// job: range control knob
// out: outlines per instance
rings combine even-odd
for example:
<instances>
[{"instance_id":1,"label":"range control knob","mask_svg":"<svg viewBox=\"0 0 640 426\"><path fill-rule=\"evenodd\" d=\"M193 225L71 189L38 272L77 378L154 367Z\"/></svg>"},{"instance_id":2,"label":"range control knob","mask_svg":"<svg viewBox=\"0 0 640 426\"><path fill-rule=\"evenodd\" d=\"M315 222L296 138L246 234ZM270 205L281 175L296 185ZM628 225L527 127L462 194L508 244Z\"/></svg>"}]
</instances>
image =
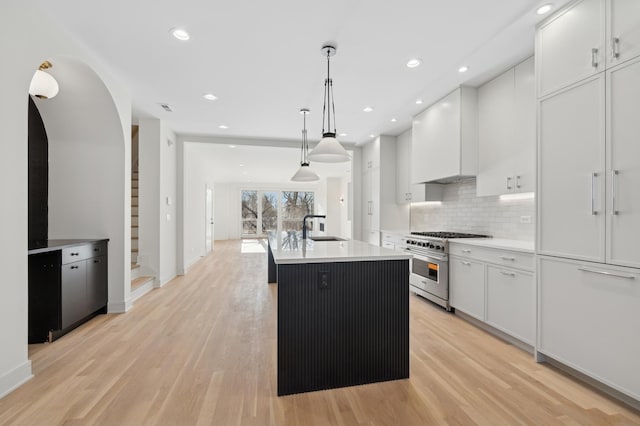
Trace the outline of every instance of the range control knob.
<instances>
[{"instance_id":1,"label":"range control knob","mask_svg":"<svg viewBox=\"0 0 640 426\"><path fill-rule=\"evenodd\" d=\"M435 250L440 250L444 249L440 246L438 244L435 248L437 249Z\"/></svg>"}]
</instances>

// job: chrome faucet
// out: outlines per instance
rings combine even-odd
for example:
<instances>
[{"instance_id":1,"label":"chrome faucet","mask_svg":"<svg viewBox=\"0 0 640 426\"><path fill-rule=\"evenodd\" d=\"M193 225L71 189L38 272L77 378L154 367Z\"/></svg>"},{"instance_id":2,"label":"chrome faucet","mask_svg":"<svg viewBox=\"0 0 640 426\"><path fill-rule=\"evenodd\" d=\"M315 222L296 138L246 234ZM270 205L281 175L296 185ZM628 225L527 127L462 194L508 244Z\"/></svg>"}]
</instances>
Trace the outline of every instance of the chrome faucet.
<instances>
[{"instance_id":1,"label":"chrome faucet","mask_svg":"<svg viewBox=\"0 0 640 426\"><path fill-rule=\"evenodd\" d=\"M326 215L305 215L303 219L302 232L303 232L302 237L303 241L305 239L307 239L307 227L306 222L308 218L326 218Z\"/></svg>"}]
</instances>

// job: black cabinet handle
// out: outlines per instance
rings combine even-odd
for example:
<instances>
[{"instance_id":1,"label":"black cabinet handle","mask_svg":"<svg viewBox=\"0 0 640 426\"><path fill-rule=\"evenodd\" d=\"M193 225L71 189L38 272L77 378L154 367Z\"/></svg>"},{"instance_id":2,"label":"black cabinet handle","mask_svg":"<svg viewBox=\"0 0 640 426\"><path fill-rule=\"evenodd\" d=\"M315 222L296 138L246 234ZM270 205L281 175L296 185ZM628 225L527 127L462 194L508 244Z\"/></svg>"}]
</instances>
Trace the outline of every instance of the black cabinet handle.
<instances>
[{"instance_id":1,"label":"black cabinet handle","mask_svg":"<svg viewBox=\"0 0 640 426\"><path fill-rule=\"evenodd\" d=\"M94 248L94 252L98 252L100 250L98 248Z\"/></svg>"},{"instance_id":2,"label":"black cabinet handle","mask_svg":"<svg viewBox=\"0 0 640 426\"><path fill-rule=\"evenodd\" d=\"M99 263L102 261L98 260L94 260L94 263Z\"/></svg>"},{"instance_id":3,"label":"black cabinet handle","mask_svg":"<svg viewBox=\"0 0 640 426\"><path fill-rule=\"evenodd\" d=\"M80 254L78 253L73 253L73 252L69 255L73 256L77 256Z\"/></svg>"},{"instance_id":4,"label":"black cabinet handle","mask_svg":"<svg viewBox=\"0 0 640 426\"><path fill-rule=\"evenodd\" d=\"M71 266L70 269L77 269L80 267L78 266Z\"/></svg>"}]
</instances>

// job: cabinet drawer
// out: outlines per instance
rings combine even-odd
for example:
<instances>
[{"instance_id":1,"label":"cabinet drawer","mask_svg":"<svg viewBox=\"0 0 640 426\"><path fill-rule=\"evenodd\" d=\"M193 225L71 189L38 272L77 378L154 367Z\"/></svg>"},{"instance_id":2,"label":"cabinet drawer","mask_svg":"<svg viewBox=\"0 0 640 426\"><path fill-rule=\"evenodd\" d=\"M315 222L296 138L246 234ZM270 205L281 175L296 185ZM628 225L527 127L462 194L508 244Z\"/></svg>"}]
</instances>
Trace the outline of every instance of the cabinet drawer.
<instances>
[{"instance_id":1,"label":"cabinet drawer","mask_svg":"<svg viewBox=\"0 0 640 426\"><path fill-rule=\"evenodd\" d=\"M107 254L107 246L106 242L99 242L95 243L91 243L63 249L62 252L62 264L66 264L83 260L98 256L105 255Z\"/></svg>"},{"instance_id":2,"label":"cabinet drawer","mask_svg":"<svg viewBox=\"0 0 640 426\"><path fill-rule=\"evenodd\" d=\"M637 366L640 355L640 340L637 335L640 322L640 274L637 269L613 267L596 263L562 260L555 258L541 257L539 263L539 292L538 296L539 322L539 333L538 350L545 354L578 370L636 399L640 399L640 370Z\"/></svg>"},{"instance_id":3,"label":"cabinet drawer","mask_svg":"<svg viewBox=\"0 0 640 426\"><path fill-rule=\"evenodd\" d=\"M395 244L392 242L387 241L383 241L382 243L382 247L385 248L393 250L395 249Z\"/></svg>"},{"instance_id":4,"label":"cabinet drawer","mask_svg":"<svg viewBox=\"0 0 640 426\"><path fill-rule=\"evenodd\" d=\"M500 265L516 268L531 270L535 270L535 261L534 254L522 252L482 247L455 243L450 245L450 254L453 255Z\"/></svg>"}]
</instances>

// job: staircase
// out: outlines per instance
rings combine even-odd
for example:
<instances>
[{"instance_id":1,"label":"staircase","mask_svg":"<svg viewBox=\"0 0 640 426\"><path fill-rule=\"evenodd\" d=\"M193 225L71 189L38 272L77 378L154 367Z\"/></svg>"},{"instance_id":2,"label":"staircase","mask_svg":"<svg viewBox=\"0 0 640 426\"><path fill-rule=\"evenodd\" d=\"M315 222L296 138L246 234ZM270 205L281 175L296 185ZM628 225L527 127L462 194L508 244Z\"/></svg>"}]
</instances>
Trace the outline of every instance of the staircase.
<instances>
[{"instance_id":1,"label":"staircase","mask_svg":"<svg viewBox=\"0 0 640 426\"><path fill-rule=\"evenodd\" d=\"M153 288L154 280L153 276L143 275L141 267L138 262L139 246L139 177L138 134L139 126L132 126L132 161L131 184L131 288L131 300L133 301L145 294Z\"/></svg>"}]
</instances>

